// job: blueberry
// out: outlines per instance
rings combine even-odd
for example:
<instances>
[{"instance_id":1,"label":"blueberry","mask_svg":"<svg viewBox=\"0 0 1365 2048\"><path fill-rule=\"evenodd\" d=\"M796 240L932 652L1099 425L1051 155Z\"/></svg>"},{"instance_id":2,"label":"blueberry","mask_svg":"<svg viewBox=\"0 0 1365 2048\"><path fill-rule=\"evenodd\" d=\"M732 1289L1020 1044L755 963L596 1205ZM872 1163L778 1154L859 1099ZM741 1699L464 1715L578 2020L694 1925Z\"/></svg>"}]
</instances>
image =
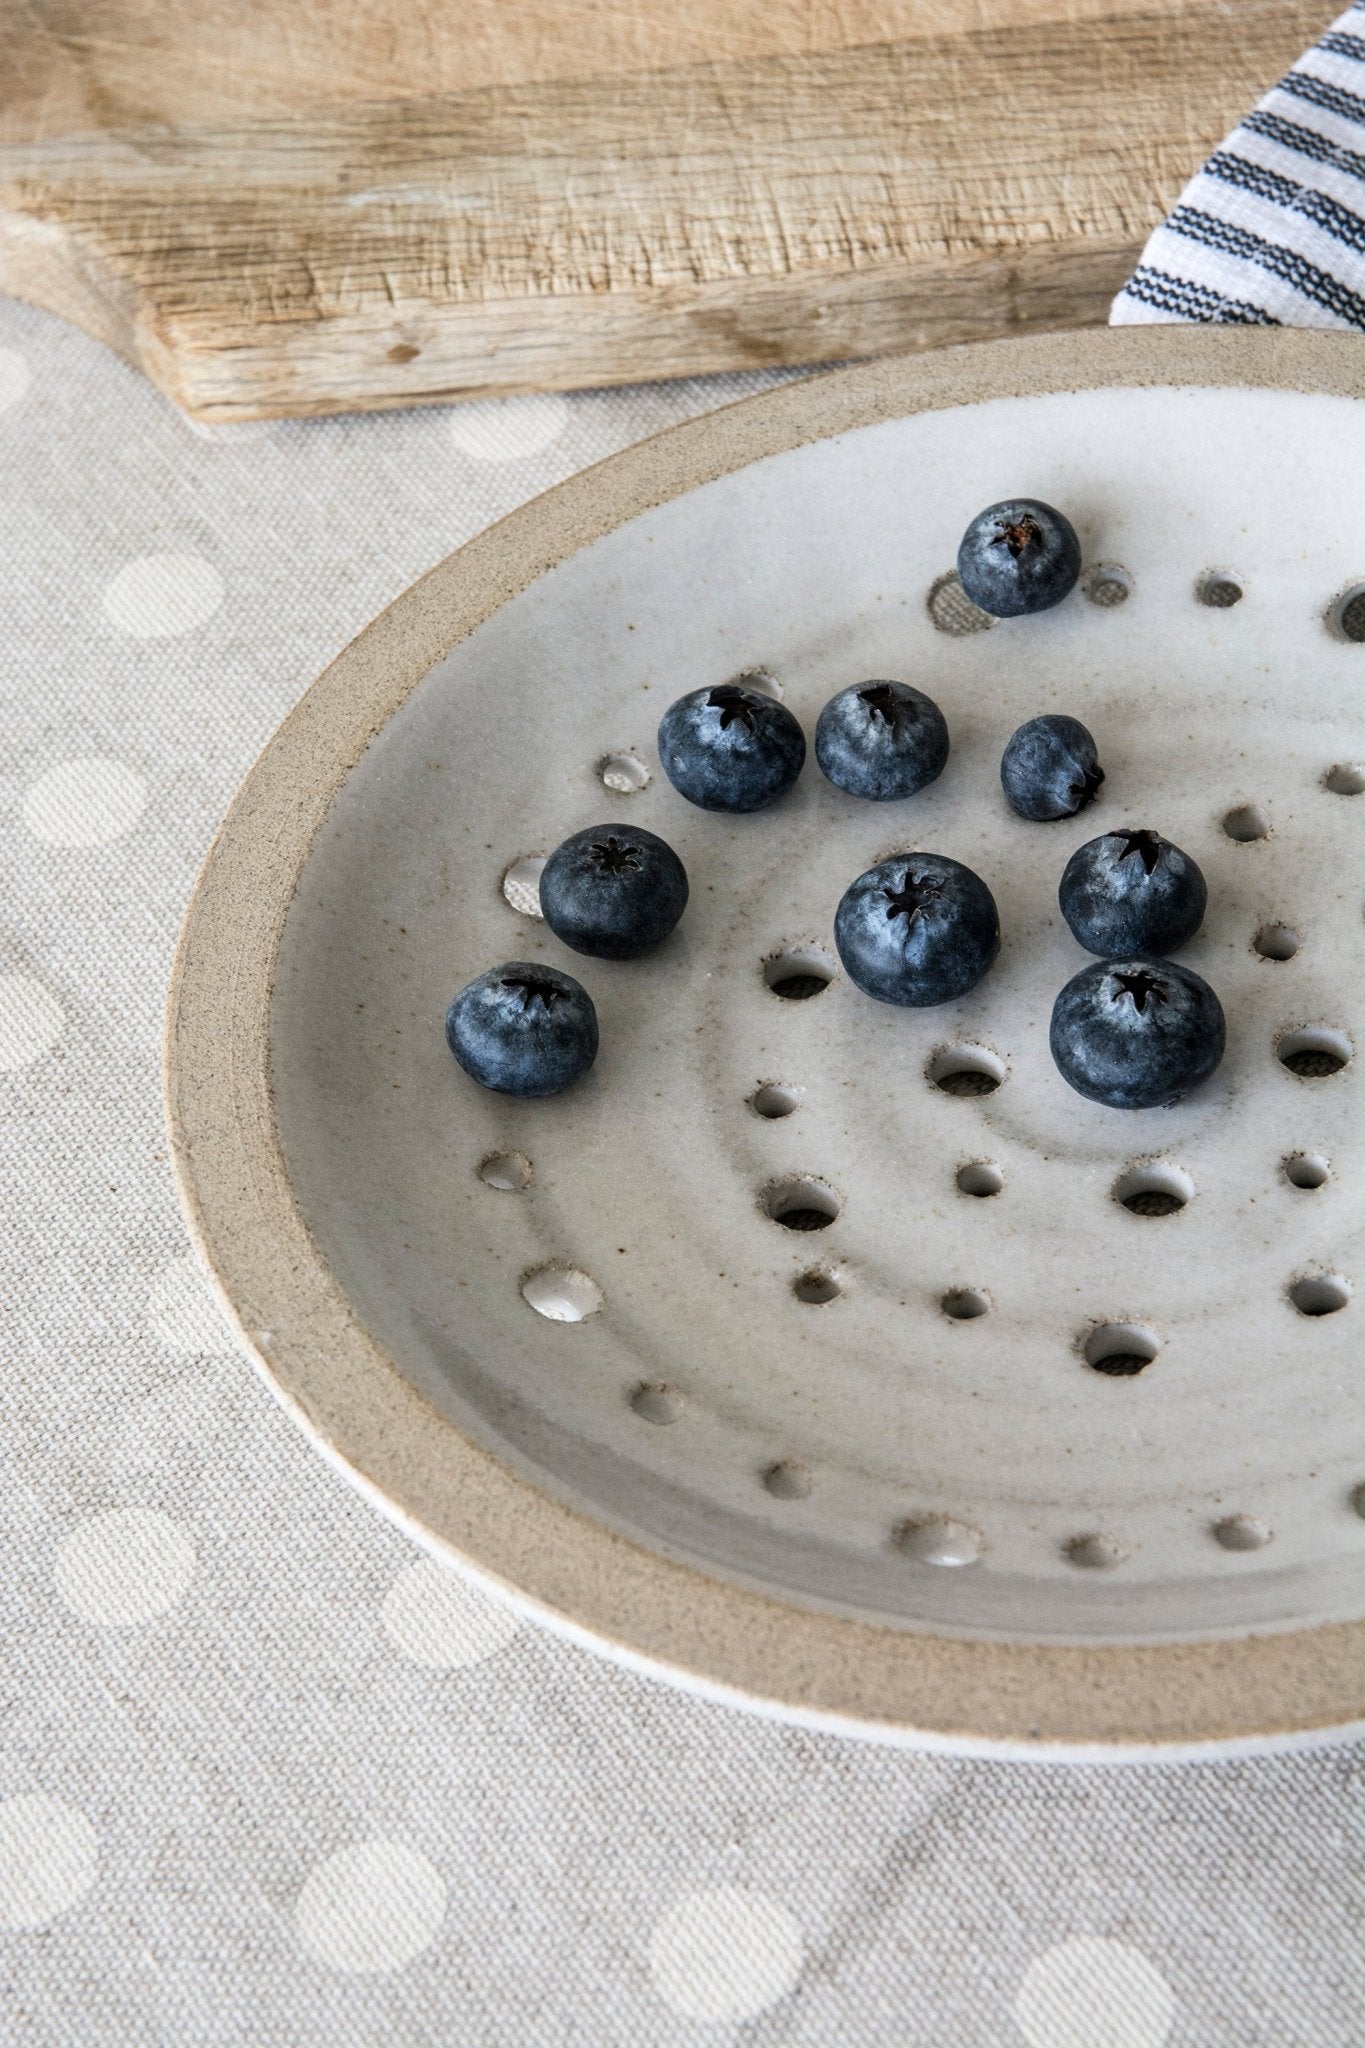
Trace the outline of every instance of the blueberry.
<instances>
[{"instance_id":1,"label":"blueberry","mask_svg":"<svg viewBox=\"0 0 1365 2048\"><path fill-rule=\"evenodd\" d=\"M451 1002L446 1015L446 1039L456 1060L472 1078L487 1088L522 1097L548 1096L572 1085L591 1067L598 1051L599 1035L595 1005L576 979L544 964L512 961L488 971L464 987Z\"/></svg>"},{"instance_id":2,"label":"blueberry","mask_svg":"<svg viewBox=\"0 0 1365 2048\"><path fill-rule=\"evenodd\" d=\"M652 950L674 929L688 900L689 886L684 865L670 846L652 833L634 826L602 825L575 834L557 848L546 863L539 886L541 908L549 926L566 945L580 953L613 960L634 959Z\"/></svg>"},{"instance_id":3,"label":"blueberry","mask_svg":"<svg viewBox=\"0 0 1365 2048\"><path fill-rule=\"evenodd\" d=\"M865 993L881 1001L915 1007L937 1005L963 995L982 979L997 955L1000 938L998 912L989 888L971 869L945 856L918 853L893 856L859 876L844 893L835 916L835 941L841 959L852 980Z\"/></svg>"},{"instance_id":4,"label":"blueberry","mask_svg":"<svg viewBox=\"0 0 1365 2048\"><path fill-rule=\"evenodd\" d=\"M774 699L732 683L693 692L675 701L666 712L658 730L658 748L665 773L682 796L705 810L750 813L769 804L792 788L805 761L805 736L793 715Z\"/></svg>"},{"instance_id":5,"label":"blueberry","mask_svg":"<svg viewBox=\"0 0 1365 2048\"><path fill-rule=\"evenodd\" d=\"M968 527L957 552L957 573L964 592L979 608L997 617L1011 617L1043 611L1061 602L1075 586L1082 566L1078 535L1063 514L1039 500L1004 500L981 511Z\"/></svg>"},{"instance_id":6,"label":"blueberry","mask_svg":"<svg viewBox=\"0 0 1365 2048\"><path fill-rule=\"evenodd\" d=\"M1001 761L1000 774L1004 793L1012 809L1027 820L1046 821L1075 815L1092 802L1104 780L1092 735L1082 723L1068 716L1048 714L1033 719L1018 728L1007 743Z\"/></svg>"},{"instance_id":7,"label":"blueberry","mask_svg":"<svg viewBox=\"0 0 1365 2048\"><path fill-rule=\"evenodd\" d=\"M818 764L828 780L850 795L881 801L909 797L939 777L949 756L949 734L943 715L931 698L911 686L894 681L876 680L851 686L833 697L821 711L814 738Z\"/></svg>"},{"instance_id":8,"label":"blueberry","mask_svg":"<svg viewBox=\"0 0 1365 2048\"><path fill-rule=\"evenodd\" d=\"M1173 1104L1212 1074L1222 1059L1227 1031L1219 997L1201 977L1180 964L1157 958L1132 957L1088 964L1067 983L1055 1001L1050 1028L1050 1047L1058 1070L1071 1087L1089 1099L1115 1108L1136 1109Z\"/></svg>"},{"instance_id":9,"label":"blueberry","mask_svg":"<svg viewBox=\"0 0 1365 2048\"><path fill-rule=\"evenodd\" d=\"M1187 942L1200 929L1207 902L1207 886L1195 861L1153 830L1124 828L1089 841L1074 852L1064 868L1058 894L1061 911L1074 937L1089 951L1110 959L1129 953L1168 954Z\"/></svg>"}]
</instances>

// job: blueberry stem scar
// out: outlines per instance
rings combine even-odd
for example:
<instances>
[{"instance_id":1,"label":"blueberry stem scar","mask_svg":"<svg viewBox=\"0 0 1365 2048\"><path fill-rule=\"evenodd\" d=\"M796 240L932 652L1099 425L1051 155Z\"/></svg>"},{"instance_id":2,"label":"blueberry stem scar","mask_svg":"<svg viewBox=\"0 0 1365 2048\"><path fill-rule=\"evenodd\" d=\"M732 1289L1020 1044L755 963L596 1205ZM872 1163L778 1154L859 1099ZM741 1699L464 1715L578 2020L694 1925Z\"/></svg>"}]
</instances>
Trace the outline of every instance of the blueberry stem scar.
<instances>
[{"instance_id":1,"label":"blueberry stem scar","mask_svg":"<svg viewBox=\"0 0 1365 2048\"><path fill-rule=\"evenodd\" d=\"M1114 975L1115 986L1111 992L1111 1001L1120 1002L1126 994L1138 1012L1145 1014L1149 997L1155 1005L1169 1001L1168 991L1160 979L1146 970L1132 972L1120 972Z\"/></svg>"},{"instance_id":2,"label":"blueberry stem scar","mask_svg":"<svg viewBox=\"0 0 1365 2048\"><path fill-rule=\"evenodd\" d=\"M749 699L743 691L733 684L725 684L712 689L707 698L708 706L721 710L720 728L725 731L733 722L741 723L748 732L754 732L757 727L758 706Z\"/></svg>"},{"instance_id":3,"label":"blueberry stem scar","mask_svg":"<svg viewBox=\"0 0 1365 2048\"><path fill-rule=\"evenodd\" d=\"M926 877L917 877L908 869L899 889L884 889L882 893L887 899L887 919L892 920L898 916L905 916L908 925L930 904L943 898L943 886L940 881Z\"/></svg>"},{"instance_id":4,"label":"blueberry stem scar","mask_svg":"<svg viewBox=\"0 0 1365 2048\"><path fill-rule=\"evenodd\" d=\"M504 978L501 986L521 992L521 1008L528 1011L534 1002L539 1001L548 1012L556 1001L567 1000L568 991L547 979L529 976Z\"/></svg>"},{"instance_id":5,"label":"blueberry stem scar","mask_svg":"<svg viewBox=\"0 0 1365 2048\"><path fill-rule=\"evenodd\" d=\"M1153 873L1160 858L1161 850L1161 836L1150 828L1117 830L1112 836L1124 842L1122 852L1117 856L1120 860L1135 856L1141 859L1145 872L1149 875Z\"/></svg>"}]
</instances>

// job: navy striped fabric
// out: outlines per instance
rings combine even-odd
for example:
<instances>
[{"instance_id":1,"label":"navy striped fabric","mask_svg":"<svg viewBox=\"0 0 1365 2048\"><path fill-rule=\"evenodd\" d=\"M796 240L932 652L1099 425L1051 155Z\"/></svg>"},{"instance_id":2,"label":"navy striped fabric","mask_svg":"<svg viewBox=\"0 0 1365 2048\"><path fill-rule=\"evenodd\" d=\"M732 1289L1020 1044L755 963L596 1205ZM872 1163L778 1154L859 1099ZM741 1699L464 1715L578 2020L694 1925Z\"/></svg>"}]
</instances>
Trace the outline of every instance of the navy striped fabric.
<instances>
[{"instance_id":1,"label":"navy striped fabric","mask_svg":"<svg viewBox=\"0 0 1365 2048\"><path fill-rule=\"evenodd\" d=\"M1365 329L1365 0L1356 0L1222 144L1185 189L1173 211L1147 242L1140 265L1112 306L1111 324L1185 322Z\"/></svg>"}]
</instances>

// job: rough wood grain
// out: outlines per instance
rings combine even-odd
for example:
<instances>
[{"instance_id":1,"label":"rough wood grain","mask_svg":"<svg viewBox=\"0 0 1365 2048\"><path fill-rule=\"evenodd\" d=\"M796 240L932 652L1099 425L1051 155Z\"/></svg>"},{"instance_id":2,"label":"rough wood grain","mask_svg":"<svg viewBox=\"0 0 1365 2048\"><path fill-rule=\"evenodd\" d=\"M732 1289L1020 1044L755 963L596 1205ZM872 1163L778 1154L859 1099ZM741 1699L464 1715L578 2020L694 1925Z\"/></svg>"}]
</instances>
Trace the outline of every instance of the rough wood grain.
<instances>
[{"instance_id":1,"label":"rough wood grain","mask_svg":"<svg viewBox=\"0 0 1365 2048\"><path fill-rule=\"evenodd\" d=\"M393 1L364 0L322 96L322 42L286 35L288 61L262 73L268 10L256 0L222 14L226 47L181 106L216 109L213 119L176 117L175 81L194 60L182 40L148 69L157 26L149 7L39 7L41 33L19 43L23 89L10 92L0 157L0 286L71 317L138 363L192 415L217 420L403 404L487 392L598 384L761 364L798 363L1099 319L1144 236L1201 156L1324 24L1318 0L1178 0L1141 12L1116 0L983 0L972 10L941 0L859 0L826 16L805 0L765 15L704 0L686 16L675 0L582 10L583 75L567 75L573 54L541 10L471 7L465 89L413 92L418 75L443 86L453 74L450 44L429 24L431 63L365 61ZM707 36L737 56L638 70L641 19L667 57ZM875 43L852 38L889 18L938 30ZM65 11L69 63L60 67L53 23ZM943 33L948 13L986 25ZM370 75L390 97L356 96ZM200 30L217 16L199 0Z\"/></svg>"}]
</instances>

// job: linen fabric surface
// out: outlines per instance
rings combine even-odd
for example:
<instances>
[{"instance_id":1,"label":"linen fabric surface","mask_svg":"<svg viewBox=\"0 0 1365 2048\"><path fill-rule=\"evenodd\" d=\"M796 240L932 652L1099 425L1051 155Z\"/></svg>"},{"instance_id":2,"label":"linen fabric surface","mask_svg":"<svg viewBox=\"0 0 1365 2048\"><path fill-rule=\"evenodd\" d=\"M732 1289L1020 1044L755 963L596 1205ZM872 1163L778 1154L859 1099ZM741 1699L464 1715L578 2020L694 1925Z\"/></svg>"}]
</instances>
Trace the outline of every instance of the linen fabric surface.
<instances>
[{"instance_id":1,"label":"linen fabric surface","mask_svg":"<svg viewBox=\"0 0 1365 2048\"><path fill-rule=\"evenodd\" d=\"M1187 186L1171 213L1148 241L1139 266L1113 304L1112 324L1172 322L1245 324L1365 330L1365 0L1356 0L1227 138ZM1227 33L1236 33L1235 8L1229 13Z\"/></svg>"},{"instance_id":2,"label":"linen fabric surface","mask_svg":"<svg viewBox=\"0 0 1365 2048\"><path fill-rule=\"evenodd\" d=\"M304 687L359 628L432 563L518 502L637 437L772 381L757 377L220 431L192 429L135 373L72 327L0 301L0 564L5 742L0 754L0 1100L4 1165L0 1243L0 2043L9 2048L367 2048L372 2045L851 2048L1355 2048L1365 2039L1365 1893L1358 1842L1365 1747L1340 1744L1277 1758L1110 1769L960 1761L801 1732L688 1696L565 1645L422 1555L312 1451L238 1353L186 1240L165 1158L159 1075L161 1014L173 945L197 866L243 772Z\"/></svg>"}]
</instances>

